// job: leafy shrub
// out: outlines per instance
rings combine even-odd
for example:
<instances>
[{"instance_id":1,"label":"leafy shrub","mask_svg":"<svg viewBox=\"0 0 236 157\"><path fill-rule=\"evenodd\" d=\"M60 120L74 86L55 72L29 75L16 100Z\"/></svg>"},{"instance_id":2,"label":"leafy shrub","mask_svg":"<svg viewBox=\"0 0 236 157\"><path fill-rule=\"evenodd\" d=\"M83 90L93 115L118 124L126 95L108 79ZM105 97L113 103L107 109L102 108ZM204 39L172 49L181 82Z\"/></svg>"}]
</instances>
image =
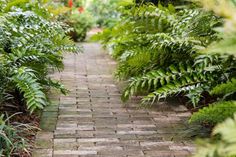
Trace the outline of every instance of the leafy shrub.
<instances>
[{"instance_id":1,"label":"leafy shrub","mask_svg":"<svg viewBox=\"0 0 236 157\"><path fill-rule=\"evenodd\" d=\"M172 65L166 70L161 69L157 70L153 70L150 72L140 77L132 78L129 85L125 90L123 96L123 100L127 100L130 96L141 90L154 91L142 99L144 103L149 102L153 102L157 100L163 99L169 96L174 96L179 94L184 93L189 97L192 102L194 106L196 106L201 96L201 92L209 90L212 86L224 80L219 79L219 76L222 75L222 70L217 67L222 64L227 62L226 58L218 56L210 56L205 55L197 57L194 62L184 63L180 63L178 66ZM192 92L196 93L191 95L191 91Z\"/></svg>"},{"instance_id":2,"label":"leafy shrub","mask_svg":"<svg viewBox=\"0 0 236 157\"><path fill-rule=\"evenodd\" d=\"M21 111L25 113L29 111L31 113L37 110L42 109L49 104L47 97L47 91L51 88L55 88L66 94L66 90L63 85L56 81L54 81L48 76L49 70L55 70L59 71L63 69L63 52L77 52L81 50L69 39L66 34L69 29L65 24L57 21L57 17L52 15L48 10L52 11L53 8L47 9L49 4L43 2L41 3L24 0L10 0L12 1L0 0L0 7L0 77L1 81L0 86L0 106L1 110L11 107L13 108L13 112ZM17 156L19 152L25 151L25 153L28 153L29 141L23 135L33 128L27 124L9 123L9 119L1 115L0 118L0 156ZM57 10L54 15L59 15L61 11Z\"/></svg>"},{"instance_id":3,"label":"leafy shrub","mask_svg":"<svg viewBox=\"0 0 236 157\"><path fill-rule=\"evenodd\" d=\"M16 1L18 6L14 6L15 3L9 3L2 1L0 8L10 11L1 14L0 35L0 64L3 81L0 86L2 90L1 95L3 105L5 101L10 101L6 98L12 98L11 103L18 105L20 109L26 104L27 108L32 112L38 109L42 109L48 102L45 92L51 87L57 88L63 92L65 91L64 87L58 84L58 82L53 81L47 76L49 69L60 70L63 68L62 58L63 59L62 53L66 51L69 52L76 52L79 50L71 40L66 36L64 26L60 23L55 21L51 21L49 13L46 12L46 9L41 6L37 3L21 1ZM9 10L5 8L9 6Z\"/></svg>"},{"instance_id":4,"label":"leafy shrub","mask_svg":"<svg viewBox=\"0 0 236 157\"><path fill-rule=\"evenodd\" d=\"M225 83L221 84L218 85L211 90L211 94L214 95L219 95L224 96L224 98L228 97L232 95L236 92L236 79L233 79Z\"/></svg>"},{"instance_id":5,"label":"leafy shrub","mask_svg":"<svg viewBox=\"0 0 236 157\"><path fill-rule=\"evenodd\" d=\"M235 1L227 0L210 0L200 1L196 0L201 3L202 3L204 8L208 10L211 10L224 18L224 26L219 29L221 32L221 36L222 40L211 44L208 48L202 51L209 54L213 54L217 53L222 54L228 54L236 56L235 49L236 42L235 41L235 33L236 29L235 24L236 21L235 18L231 18L235 15L236 5ZM195 153L194 157L236 157L236 138L235 134L236 128L236 115L234 115L234 118L230 118L226 120L222 123L217 125L213 130L213 136L211 139L199 141L198 146L197 152ZM212 89L211 94L223 96L223 99L232 100L236 99L231 95L236 92L235 83L235 72L226 83L220 83ZM230 109L233 111L229 111L227 108L226 113L232 113L234 110L234 108ZM235 104L235 101L230 101L232 102L229 106ZM216 135L220 135L217 139L215 137ZM235 65L235 60L231 62ZM228 77L228 73L226 73L225 77ZM207 115L202 115L205 116ZM222 115L217 115L220 116ZM232 115L227 115L230 116Z\"/></svg>"},{"instance_id":6,"label":"leafy shrub","mask_svg":"<svg viewBox=\"0 0 236 157\"><path fill-rule=\"evenodd\" d=\"M138 4L145 3L152 3L157 5L159 3L167 5L170 4L179 5L184 4L188 4L189 2L190 1L182 0L184 1L174 0L136 0L134 1Z\"/></svg>"},{"instance_id":7,"label":"leafy shrub","mask_svg":"<svg viewBox=\"0 0 236 157\"><path fill-rule=\"evenodd\" d=\"M212 43L221 40L215 28L222 25L222 20L210 12L207 12L197 8L192 8L176 9L172 4L165 7L159 4L158 6L148 4L138 6L134 5L130 8L123 7L122 13L123 19L114 28L108 29L93 38L101 40L103 45L112 51L111 55L119 61L116 76L120 79L129 79L128 87L125 90L122 97L125 100L139 93L149 93L143 100L144 103L154 102L156 100L164 99L169 96L184 95L188 97L195 107L201 99L203 92L208 92L218 84L223 83L234 77L235 62L235 58L229 55L217 55L211 54L203 56L200 52Z\"/></svg>"},{"instance_id":8,"label":"leafy shrub","mask_svg":"<svg viewBox=\"0 0 236 157\"><path fill-rule=\"evenodd\" d=\"M230 118L226 119L223 123L218 124L214 129L213 131L213 135L212 139L208 140L199 140L198 143L198 148L194 156L195 157L235 157L236 155L236 138L235 134L236 130L236 115L234 115L234 118ZM216 139L215 138L216 135L220 135L220 138Z\"/></svg>"},{"instance_id":9,"label":"leafy shrub","mask_svg":"<svg viewBox=\"0 0 236 157\"><path fill-rule=\"evenodd\" d=\"M66 18L66 23L74 29L68 33L72 38L75 41L84 41L86 37L87 31L92 28L93 24L92 17L89 13L90 12L85 12L81 13L77 12L77 10L70 15L69 16L67 20Z\"/></svg>"},{"instance_id":10,"label":"leafy shrub","mask_svg":"<svg viewBox=\"0 0 236 157\"><path fill-rule=\"evenodd\" d=\"M220 101L215 103L201 109L197 112L194 113L191 117L189 121L191 123L196 123L204 125L213 126L224 121L226 119L230 117L232 118L234 114L236 111L236 102L234 101L224 101L222 102Z\"/></svg>"},{"instance_id":11,"label":"leafy shrub","mask_svg":"<svg viewBox=\"0 0 236 157\"><path fill-rule=\"evenodd\" d=\"M90 13L91 13L94 18L95 22L98 27L110 27L114 26L114 25L119 17L119 13L117 12L118 2L120 1L116 0L109 0L105 1L101 0L92 0L87 8Z\"/></svg>"},{"instance_id":12,"label":"leafy shrub","mask_svg":"<svg viewBox=\"0 0 236 157\"><path fill-rule=\"evenodd\" d=\"M219 100L209 106L199 110L199 112L194 114L189 122L194 123L198 123L213 126L229 117L232 117L235 112L235 99L232 95L235 91L234 83L236 66L235 39L236 26L235 15L236 4L234 0L208 0L204 1L196 0L202 3L208 11L202 9L195 6L174 7L173 5L158 6L149 4L142 1L135 1L140 4L134 4L122 6L121 19L113 28L107 29L93 38L101 40L102 44L108 49L113 57L119 61L116 76L120 79L129 80L127 87L122 96L123 100L127 100L134 95L144 94L143 102L153 103L157 100L164 99L170 96L184 95L189 98L195 108L201 99L205 99L203 94L212 94ZM203 157L228 157L235 156L235 118L227 120L218 126L213 133L214 135L218 134L222 135L216 140L204 141L196 156Z\"/></svg>"}]
</instances>

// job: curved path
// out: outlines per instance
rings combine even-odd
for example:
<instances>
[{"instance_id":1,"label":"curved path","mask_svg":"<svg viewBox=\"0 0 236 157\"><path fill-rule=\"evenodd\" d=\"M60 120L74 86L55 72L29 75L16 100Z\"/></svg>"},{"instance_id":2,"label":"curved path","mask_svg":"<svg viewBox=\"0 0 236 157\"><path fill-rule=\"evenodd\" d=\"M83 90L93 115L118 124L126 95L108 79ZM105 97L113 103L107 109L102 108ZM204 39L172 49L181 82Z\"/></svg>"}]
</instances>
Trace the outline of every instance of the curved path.
<instances>
[{"instance_id":1,"label":"curved path","mask_svg":"<svg viewBox=\"0 0 236 157\"><path fill-rule=\"evenodd\" d=\"M44 130L37 135L36 144L36 149L33 154L34 157L85 157L172 157L180 157L189 156L194 149L190 141L182 139L181 134L186 128L185 124L190 114L184 106L168 105L163 102L158 104L158 107L147 110L143 109L137 109L137 101L129 102L128 106L124 107L120 99L120 92L113 79L112 72L114 71L115 63L109 56L103 53L99 44L91 43L83 44L85 53L77 55L69 54L65 55L65 70L61 73L53 74L53 78L60 79L71 92L68 96L59 96L55 93L50 95L54 104L60 104L52 106L46 108L43 114L41 126Z\"/></svg>"}]
</instances>

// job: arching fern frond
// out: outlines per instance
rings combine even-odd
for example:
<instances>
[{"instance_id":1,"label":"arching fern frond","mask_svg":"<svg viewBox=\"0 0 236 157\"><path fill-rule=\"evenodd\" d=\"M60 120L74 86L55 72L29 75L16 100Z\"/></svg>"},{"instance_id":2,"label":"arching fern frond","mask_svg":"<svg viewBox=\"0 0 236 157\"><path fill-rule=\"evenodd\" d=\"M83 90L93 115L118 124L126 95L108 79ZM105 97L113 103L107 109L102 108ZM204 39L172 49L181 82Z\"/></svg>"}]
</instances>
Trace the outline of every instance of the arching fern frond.
<instances>
[{"instance_id":1,"label":"arching fern frond","mask_svg":"<svg viewBox=\"0 0 236 157\"><path fill-rule=\"evenodd\" d=\"M234 94L235 92L236 94L236 79L233 79L226 82L227 83L220 84L216 86L212 89L210 93L213 95L219 95L223 96L223 99L228 97Z\"/></svg>"},{"instance_id":2,"label":"arching fern frond","mask_svg":"<svg viewBox=\"0 0 236 157\"><path fill-rule=\"evenodd\" d=\"M17 85L16 86L20 91L23 94L24 98L26 101L27 108L29 109L31 113L37 109L43 109L47 104L46 96L45 95L41 86L37 81L38 81L35 75L32 70L25 67L20 67L22 68L15 69L14 74L12 78L13 82Z\"/></svg>"},{"instance_id":3,"label":"arching fern frond","mask_svg":"<svg viewBox=\"0 0 236 157\"><path fill-rule=\"evenodd\" d=\"M198 102L202 92L209 89L211 87L217 82L222 82L227 78L221 77L221 64L225 63L226 58L222 58L218 56L213 56L203 55L196 58L194 63L180 63L177 65L171 65L169 68L165 69L154 70L140 77L131 78L130 83L123 93L122 98L125 102L131 96L140 91L146 91L150 93L146 97L142 98L144 103L151 102L152 104L155 100L159 100L165 98L169 96L177 95L183 93L188 97L189 97L195 107Z\"/></svg>"},{"instance_id":4,"label":"arching fern frond","mask_svg":"<svg viewBox=\"0 0 236 157\"><path fill-rule=\"evenodd\" d=\"M197 83L195 82L189 83L185 82L185 84L176 82L175 84L168 84L149 94L142 99L142 104L145 105L153 104L156 100L159 101L160 99L164 99L171 96L175 96L181 93L185 94L190 92L193 91L199 90L201 92L196 94L199 94L189 97L195 108L199 100L201 94L204 90L205 89L209 88L206 83L206 82ZM189 95L188 93L187 95Z\"/></svg>"},{"instance_id":5,"label":"arching fern frond","mask_svg":"<svg viewBox=\"0 0 236 157\"><path fill-rule=\"evenodd\" d=\"M233 118L234 114L236 111L236 101L219 101L201 109L197 112L193 113L189 121L191 123L200 124L204 125L205 124L211 126L213 126L224 121L225 119L230 117Z\"/></svg>"}]
</instances>

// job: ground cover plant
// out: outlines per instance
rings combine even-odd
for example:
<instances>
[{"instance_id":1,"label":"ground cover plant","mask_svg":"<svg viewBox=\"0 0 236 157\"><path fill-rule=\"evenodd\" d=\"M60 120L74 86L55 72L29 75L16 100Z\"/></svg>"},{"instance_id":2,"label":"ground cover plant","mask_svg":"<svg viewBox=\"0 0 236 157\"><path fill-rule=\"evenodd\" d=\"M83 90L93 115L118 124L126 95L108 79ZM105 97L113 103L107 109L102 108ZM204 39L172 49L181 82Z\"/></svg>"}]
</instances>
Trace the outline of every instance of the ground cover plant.
<instances>
[{"instance_id":1,"label":"ground cover plant","mask_svg":"<svg viewBox=\"0 0 236 157\"><path fill-rule=\"evenodd\" d=\"M26 115L41 110L50 103L47 97L47 91L51 88L55 88L65 94L67 90L58 82L51 79L48 75L49 71L59 70L59 71L63 69L63 52L78 52L79 48L74 44L66 34L68 28L65 24L58 22L56 17L48 10L52 9L52 2L44 3L32 2L27 0L23 1L19 0L14 0L8 1L2 0L0 3L1 18L0 27L0 72L1 76L0 91L0 108L2 113L6 112L10 115L15 112L20 112ZM15 156L20 155L14 153L25 151L28 155L27 148L29 147L26 140L21 136L18 129L18 125L13 125L5 119L8 117L1 115L0 146L4 149L0 151L1 155L10 156L14 154Z\"/></svg>"}]
</instances>

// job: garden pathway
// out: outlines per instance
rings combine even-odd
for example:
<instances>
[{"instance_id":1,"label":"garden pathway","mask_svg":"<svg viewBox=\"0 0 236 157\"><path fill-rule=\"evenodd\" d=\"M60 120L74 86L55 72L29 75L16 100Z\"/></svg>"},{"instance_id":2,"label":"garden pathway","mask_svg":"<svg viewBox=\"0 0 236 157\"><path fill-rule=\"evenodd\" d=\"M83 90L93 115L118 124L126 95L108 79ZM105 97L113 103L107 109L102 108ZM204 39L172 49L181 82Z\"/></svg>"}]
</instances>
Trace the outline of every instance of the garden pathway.
<instances>
[{"instance_id":1,"label":"garden pathway","mask_svg":"<svg viewBox=\"0 0 236 157\"><path fill-rule=\"evenodd\" d=\"M186 128L186 121L190 114L183 105L178 106L168 105L165 102L159 103L158 107L154 107L150 109L138 109L135 100L129 102L125 108L120 99L120 91L114 81L112 73L114 71L115 63L107 54L103 52L99 44L93 43L83 43L85 53L76 55L70 54L65 54L65 67L64 72L53 74L53 78L60 79L71 92L68 96L60 96L56 94L51 95L54 104L58 104L46 108L42 116L42 121L41 126L44 130L38 133L36 141L36 149L33 154L34 157L99 157L180 157L189 156L194 149L193 145L190 141L182 139L181 134Z\"/></svg>"}]
</instances>

